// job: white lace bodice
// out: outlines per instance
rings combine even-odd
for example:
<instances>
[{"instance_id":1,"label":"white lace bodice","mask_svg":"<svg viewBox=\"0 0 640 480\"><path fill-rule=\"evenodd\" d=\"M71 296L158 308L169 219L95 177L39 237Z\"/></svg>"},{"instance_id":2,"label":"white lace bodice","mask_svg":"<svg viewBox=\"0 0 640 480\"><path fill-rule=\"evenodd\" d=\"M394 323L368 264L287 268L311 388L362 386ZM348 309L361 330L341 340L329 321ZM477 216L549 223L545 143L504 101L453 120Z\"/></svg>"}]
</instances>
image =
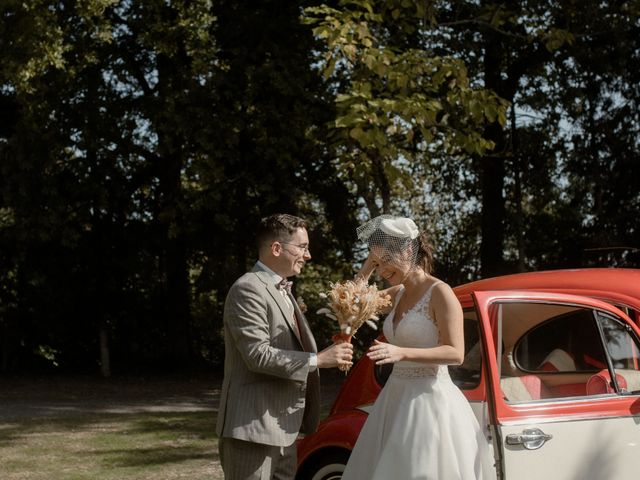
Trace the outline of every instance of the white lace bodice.
<instances>
[{"instance_id":1,"label":"white lace bodice","mask_svg":"<svg viewBox=\"0 0 640 480\"><path fill-rule=\"evenodd\" d=\"M389 343L403 347L418 348L431 348L439 345L439 333L437 325L431 317L429 306L433 288L441 282L437 281L427 290L421 299L411 308L404 313L401 319L394 326L395 311L400 299L404 293L404 286L397 294L393 309L386 318L383 325L383 331L386 338ZM417 362L402 361L395 364L394 371L400 368L415 368L424 369L428 364ZM434 370L438 370L438 365L433 365Z\"/></svg>"}]
</instances>

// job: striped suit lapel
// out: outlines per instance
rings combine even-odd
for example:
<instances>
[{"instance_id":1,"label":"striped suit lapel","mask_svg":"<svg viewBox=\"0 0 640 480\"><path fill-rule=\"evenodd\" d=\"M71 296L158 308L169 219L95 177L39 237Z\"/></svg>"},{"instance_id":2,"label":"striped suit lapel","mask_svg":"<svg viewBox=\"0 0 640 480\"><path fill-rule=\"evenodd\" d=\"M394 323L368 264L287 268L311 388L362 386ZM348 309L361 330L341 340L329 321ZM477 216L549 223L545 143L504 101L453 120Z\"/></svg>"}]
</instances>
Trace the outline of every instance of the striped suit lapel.
<instances>
[{"instance_id":1,"label":"striped suit lapel","mask_svg":"<svg viewBox=\"0 0 640 480\"><path fill-rule=\"evenodd\" d=\"M296 328L294 315L291 311L286 301L280 291L275 284L273 284L272 279L268 272L266 272L255 265L253 271L262 282L264 284L267 291L274 300L278 306L286 323L292 331L300 344L300 346L304 349L302 340L298 333L298 328ZM294 309L297 308L297 304L293 300Z\"/></svg>"}]
</instances>

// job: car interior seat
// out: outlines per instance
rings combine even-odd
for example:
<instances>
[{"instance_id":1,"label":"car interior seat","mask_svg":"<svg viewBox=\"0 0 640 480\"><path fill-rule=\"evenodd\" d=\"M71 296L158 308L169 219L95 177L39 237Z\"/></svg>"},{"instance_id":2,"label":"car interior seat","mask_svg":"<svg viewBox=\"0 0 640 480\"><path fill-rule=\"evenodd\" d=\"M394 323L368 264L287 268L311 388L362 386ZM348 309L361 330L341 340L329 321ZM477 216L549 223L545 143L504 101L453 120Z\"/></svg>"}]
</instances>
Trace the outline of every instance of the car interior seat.
<instances>
[{"instance_id":1,"label":"car interior seat","mask_svg":"<svg viewBox=\"0 0 640 480\"><path fill-rule=\"evenodd\" d=\"M576 363L569 353L562 349L556 348L547 355L540 364L538 369L547 372L572 372L576 371Z\"/></svg>"},{"instance_id":2,"label":"car interior seat","mask_svg":"<svg viewBox=\"0 0 640 480\"><path fill-rule=\"evenodd\" d=\"M589 378L586 387L587 395L594 395L612 393L616 393L612 383L609 371L605 369L600 371ZM640 371L628 369L616 369L616 378L618 385L622 392L631 391L640 391Z\"/></svg>"},{"instance_id":3,"label":"car interior seat","mask_svg":"<svg viewBox=\"0 0 640 480\"><path fill-rule=\"evenodd\" d=\"M521 376L503 377L500 382L501 388L505 399L510 402L515 402L537 400L552 397L551 392L541 379L535 375L525 375Z\"/></svg>"}]
</instances>

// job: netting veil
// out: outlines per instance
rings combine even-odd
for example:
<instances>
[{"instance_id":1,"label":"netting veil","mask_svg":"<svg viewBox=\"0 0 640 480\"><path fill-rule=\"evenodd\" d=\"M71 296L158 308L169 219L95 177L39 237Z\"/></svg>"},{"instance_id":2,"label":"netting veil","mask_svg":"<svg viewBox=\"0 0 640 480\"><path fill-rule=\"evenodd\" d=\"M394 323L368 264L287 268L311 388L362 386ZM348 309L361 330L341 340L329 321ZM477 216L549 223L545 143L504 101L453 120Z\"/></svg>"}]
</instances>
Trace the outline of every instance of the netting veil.
<instances>
[{"instance_id":1,"label":"netting veil","mask_svg":"<svg viewBox=\"0 0 640 480\"><path fill-rule=\"evenodd\" d=\"M415 223L409 218L384 214L372 219L357 228L357 238L368 245L370 252L373 248L375 254L385 263L392 263L398 266L415 266L417 263L419 247L419 230Z\"/></svg>"}]
</instances>

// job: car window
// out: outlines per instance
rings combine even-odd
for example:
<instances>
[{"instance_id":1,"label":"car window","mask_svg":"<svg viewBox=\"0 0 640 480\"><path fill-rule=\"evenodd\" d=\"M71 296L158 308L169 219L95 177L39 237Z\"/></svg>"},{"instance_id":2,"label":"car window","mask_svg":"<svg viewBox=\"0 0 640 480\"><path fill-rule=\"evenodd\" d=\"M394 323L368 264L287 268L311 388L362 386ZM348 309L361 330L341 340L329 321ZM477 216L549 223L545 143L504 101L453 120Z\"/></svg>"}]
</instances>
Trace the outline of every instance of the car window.
<instances>
[{"instance_id":1,"label":"car window","mask_svg":"<svg viewBox=\"0 0 640 480\"><path fill-rule=\"evenodd\" d=\"M632 330L617 318L603 312L598 312L598 322L603 334L605 346L611 361L611 368L615 373L613 380L607 370L599 373L609 385L603 385L604 390L596 393L640 393L640 351L638 343ZM592 390L598 387L594 379L594 384Z\"/></svg>"},{"instance_id":2,"label":"car window","mask_svg":"<svg viewBox=\"0 0 640 480\"><path fill-rule=\"evenodd\" d=\"M462 365L449 365L449 370L451 377L454 382L460 389L465 390L473 389L479 385L482 365L482 355L479 326L476 314L474 310L464 310L464 317L465 356Z\"/></svg>"},{"instance_id":3,"label":"car window","mask_svg":"<svg viewBox=\"0 0 640 480\"><path fill-rule=\"evenodd\" d=\"M606 367L606 361L598 327L591 311L587 309L578 308L571 311L545 319L520 338L515 346L513 358L517 367L524 372L592 372L600 370Z\"/></svg>"},{"instance_id":4,"label":"car window","mask_svg":"<svg viewBox=\"0 0 640 480\"><path fill-rule=\"evenodd\" d=\"M499 356L500 383L504 399L510 403L531 402L599 395L618 395L640 390L640 359L638 341L623 319L598 310L569 305L527 302L506 302L495 306L494 328L501 347L496 349ZM615 372L613 381L610 372Z\"/></svg>"}]
</instances>

